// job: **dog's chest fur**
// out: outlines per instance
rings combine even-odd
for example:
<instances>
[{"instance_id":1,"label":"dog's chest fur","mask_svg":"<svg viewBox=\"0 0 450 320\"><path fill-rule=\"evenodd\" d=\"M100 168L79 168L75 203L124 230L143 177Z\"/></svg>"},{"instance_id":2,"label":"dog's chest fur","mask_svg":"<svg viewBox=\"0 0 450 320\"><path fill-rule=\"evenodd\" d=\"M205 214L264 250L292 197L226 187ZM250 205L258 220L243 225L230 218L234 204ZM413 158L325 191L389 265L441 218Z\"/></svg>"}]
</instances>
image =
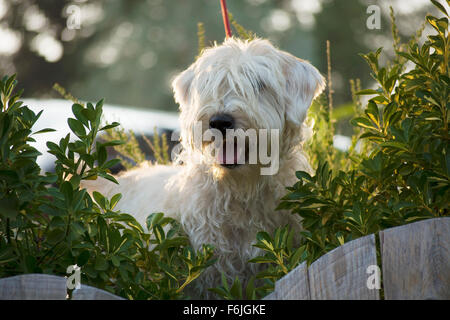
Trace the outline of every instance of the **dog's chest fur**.
<instances>
[{"instance_id":1,"label":"dog's chest fur","mask_svg":"<svg viewBox=\"0 0 450 320\"><path fill-rule=\"evenodd\" d=\"M297 230L301 229L300 217L289 212L275 210L282 196L286 194L285 186L291 186L296 182L295 171L301 170L312 172L308 163L301 150L297 150L280 163L280 169L275 176L245 176L235 175L234 179L215 179L207 167L200 165L166 166L151 166L145 165L118 176L119 185L99 180L84 181L83 185L90 190L96 190L108 197L120 192L126 201L120 201L116 207L117 210L130 213L144 226L148 215L153 212L162 212L180 222L195 249L200 249L203 244L214 245L217 262L206 270L196 282L199 287L194 293L203 292L209 297L207 289L219 285L222 271L230 280L238 276L243 283L258 272L262 264L248 263L248 260L260 254L259 249L252 246L256 241L256 232L265 231L271 234L277 228L287 225Z\"/></svg>"},{"instance_id":2,"label":"dog's chest fur","mask_svg":"<svg viewBox=\"0 0 450 320\"><path fill-rule=\"evenodd\" d=\"M195 249L199 249L204 244L210 244L214 246L217 259L215 265L207 270L200 280L202 289L217 286L220 282L220 273L224 272L229 279L233 279L237 276L244 282L257 272L261 265L246 262L261 253L259 249L253 246L256 241L256 232L263 231L271 233L277 228L287 224L299 231L301 226L299 217L288 212L275 210L281 197L286 193L285 187L293 184L292 177L295 177L295 171L291 166L288 174L281 171L277 176L259 177L256 183L244 177L240 179L227 179L218 181L208 172L202 166L185 169L169 181L171 193L165 203L166 211L174 214L174 210L180 210L175 216L181 223ZM298 163L297 170L306 169Z\"/></svg>"}]
</instances>

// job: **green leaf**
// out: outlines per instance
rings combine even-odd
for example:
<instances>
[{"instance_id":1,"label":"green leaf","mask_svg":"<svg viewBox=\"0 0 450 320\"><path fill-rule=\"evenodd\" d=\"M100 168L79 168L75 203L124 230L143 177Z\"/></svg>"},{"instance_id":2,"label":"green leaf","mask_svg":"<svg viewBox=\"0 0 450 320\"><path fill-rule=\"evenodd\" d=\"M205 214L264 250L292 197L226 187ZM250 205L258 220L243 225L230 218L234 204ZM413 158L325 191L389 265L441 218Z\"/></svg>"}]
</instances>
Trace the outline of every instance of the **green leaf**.
<instances>
[{"instance_id":1,"label":"green leaf","mask_svg":"<svg viewBox=\"0 0 450 320\"><path fill-rule=\"evenodd\" d=\"M34 273L36 270L37 265L37 261L36 258L30 255L27 255L25 258L26 272L29 273Z\"/></svg>"},{"instance_id":2,"label":"green leaf","mask_svg":"<svg viewBox=\"0 0 450 320\"><path fill-rule=\"evenodd\" d=\"M60 189L61 193L63 194L67 202L68 203L72 203L73 197L73 188L72 184L68 181L65 181L61 184Z\"/></svg>"},{"instance_id":3,"label":"green leaf","mask_svg":"<svg viewBox=\"0 0 450 320\"><path fill-rule=\"evenodd\" d=\"M248 261L251 263L276 263L276 260L269 257L263 256L259 256L254 258Z\"/></svg>"},{"instance_id":4,"label":"green leaf","mask_svg":"<svg viewBox=\"0 0 450 320\"><path fill-rule=\"evenodd\" d=\"M312 182L313 180L312 178L307 172L303 171L296 171L296 176L299 180L304 179Z\"/></svg>"},{"instance_id":5,"label":"green leaf","mask_svg":"<svg viewBox=\"0 0 450 320\"><path fill-rule=\"evenodd\" d=\"M246 288L246 299L255 300L256 300L255 286L254 284L255 280L255 276L252 276L249 281Z\"/></svg>"},{"instance_id":6,"label":"green leaf","mask_svg":"<svg viewBox=\"0 0 450 320\"><path fill-rule=\"evenodd\" d=\"M388 104L389 102L389 100L385 97L381 95L380 95L378 96L377 96L371 99L371 101L376 103L383 104Z\"/></svg>"},{"instance_id":7,"label":"green leaf","mask_svg":"<svg viewBox=\"0 0 450 320\"><path fill-rule=\"evenodd\" d=\"M435 0L431 0L431 1L442 13L448 17L448 14L446 10L439 2Z\"/></svg>"},{"instance_id":8,"label":"green leaf","mask_svg":"<svg viewBox=\"0 0 450 320\"><path fill-rule=\"evenodd\" d=\"M162 243L165 239L165 234L163 228L158 224L156 224L153 228L153 232L157 239L158 243Z\"/></svg>"},{"instance_id":9,"label":"green leaf","mask_svg":"<svg viewBox=\"0 0 450 320\"><path fill-rule=\"evenodd\" d=\"M77 265L81 267L85 265L88 261L90 257L90 254L88 250L83 250L79 255L77 259Z\"/></svg>"},{"instance_id":10,"label":"green leaf","mask_svg":"<svg viewBox=\"0 0 450 320\"><path fill-rule=\"evenodd\" d=\"M83 110L85 110L85 109L82 105L78 104L73 104L72 107L72 111L77 120L78 120L87 128L89 127L88 123L88 119L83 115Z\"/></svg>"},{"instance_id":11,"label":"green leaf","mask_svg":"<svg viewBox=\"0 0 450 320\"><path fill-rule=\"evenodd\" d=\"M371 100L368 104L366 109L365 112L368 118L379 127L380 127L379 114L378 106Z\"/></svg>"},{"instance_id":12,"label":"green leaf","mask_svg":"<svg viewBox=\"0 0 450 320\"><path fill-rule=\"evenodd\" d=\"M154 226L160 222L164 216L164 214L160 212L156 213L153 213L148 216L146 220L147 228L149 230L153 230Z\"/></svg>"},{"instance_id":13,"label":"green leaf","mask_svg":"<svg viewBox=\"0 0 450 320\"><path fill-rule=\"evenodd\" d=\"M51 216L62 216L66 213L65 212L61 210L50 206L46 204L43 204L39 206L39 211Z\"/></svg>"},{"instance_id":14,"label":"green leaf","mask_svg":"<svg viewBox=\"0 0 450 320\"><path fill-rule=\"evenodd\" d=\"M81 121L71 118L68 119L68 124L70 128L79 138L83 138L86 134L85 128L84 127Z\"/></svg>"},{"instance_id":15,"label":"green leaf","mask_svg":"<svg viewBox=\"0 0 450 320\"><path fill-rule=\"evenodd\" d=\"M96 191L95 190L92 194L96 202L102 209L106 209L107 200L106 199L102 194Z\"/></svg>"},{"instance_id":16,"label":"green leaf","mask_svg":"<svg viewBox=\"0 0 450 320\"><path fill-rule=\"evenodd\" d=\"M114 122L110 124L103 127L98 131L101 131L108 130L116 127L120 125L120 123L116 122Z\"/></svg>"},{"instance_id":17,"label":"green leaf","mask_svg":"<svg viewBox=\"0 0 450 320\"><path fill-rule=\"evenodd\" d=\"M116 146L124 144L124 141L120 140L112 140L105 142L101 144L101 146L106 147L112 146Z\"/></svg>"},{"instance_id":18,"label":"green leaf","mask_svg":"<svg viewBox=\"0 0 450 320\"><path fill-rule=\"evenodd\" d=\"M107 151L105 147L101 145L97 151L97 155L98 165L101 166L104 164L107 158Z\"/></svg>"},{"instance_id":19,"label":"green leaf","mask_svg":"<svg viewBox=\"0 0 450 320\"><path fill-rule=\"evenodd\" d=\"M357 92L356 91L356 95L368 95L379 94L380 92L376 90L370 89L363 89L365 90L361 90Z\"/></svg>"},{"instance_id":20,"label":"green leaf","mask_svg":"<svg viewBox=\"0 0 450 320\"><path fill-rule=\"evenodd\" d=\"M119 159L113 159L108 161L102 165L102 168L107 169L108 169L112 167L113 167L121 162L121 160Z\"/></svg>"},{"instance_id":21,"label":"green leaf","mask_svg":"<svg viewBox=\"0 0 450 320\"><path fill-rule=\"evenodd\" d=\"M120 200L122 198L122 194L118 193L119 194L116 194L111 198L110 203L111 210L113 210L116 205Z\"/></svg>"},{"instance_id":22,"label":"green leaf","mask_svg":"<svg viewBox=\"0 0 450 320\"><path fill-rule=\"evenodd\" d=\"M399 149L403 151L409 151L408 147L405 143L393 141L386 141L388 142L383 142L379 145L383 147L395 148L393 149Z\"/></svg>"},{"instance_id":23,"label":"green leaf","mask_svg":"<svg viewBox=\"0 0 450 320\"><path fill-rule=\"evenodd\" d=\"M88 168L93 168L94 166L94 157L92 155L86 154L82 154L81 156L80 154L80 158L90 167Z\"/></svg>"},{"instance_id":24,"label":"green leaf","mask_svg":"<svg viewBox=\"0 0 450 320\"><path fill-rule=\"evenodd\" d=\"M51 132L55 132L57 130L50 128L45 128L33 133L33 135L45 133Z\"/></svg>"},{"instance_id":25,"label":"green leaf","mask_svg":"<svg viewBox=\"0 0 450 320\"><path fill-rule=\"evenodd\" d=\"M111 260L114 266L118 268L119 266L120 268L120 261L118 257L114 256L113 257L112 255Z\"/></svg>"},{"instance_id":26,"label":"green leaf","mask_svg":"<svg viewBox=\"0 0 450 320\"><path fill-rule=\"evenodd\" d=\"M100 172L98 174L99 176L108 180L116 184L118 184L118 181L112 176L111 175Z\"/></svg>"},{"instance_id":27,"label":"green leaf","mask_svg":"<svg viewBox=\"0 0 450 320\"><path fill-rule=\"evenodd\" d=\"M352 125L361 127L371 129L376 130L376 129L371 122L366 118L362 117L358 117L356 118L351 120Z\"/></svg>"},{"instance_id":28,"label":"green leaf","mask_svg":"<svg viewBox=\"0 0 450 320\"><path fill-rule=\"evenodd\" d=\"M236 299L242 299L242 286L240 281L238 277L236 277L230 290L231 295Z\"/></svg>"},{"instance_id":29,"label":"green leaf","mask_svg":"<svg viewBox=\"0 0 450 320\"><path fill-rule=\"evenodd\" d=\"M73 190L74 189L77 189L80 185L81 177L77 175L73 175L70 179L69 181L72 185Z\"/></svg>"},{"instance_id":30,"label":"green leaf","mask_svg":"<svg viewBox=\"0 0 450 320\"><path fill-rule=\"evenodd\" d=\"M81 113L83 116L84 117L91 122L94 122L96 119L96 112L94 110L85 108L81 111Z\"/></svg>"},{"instance_id":31,"label":"green leaf","mask_svg":"<svg viewBox=\"0 0 450 320\"><path fill-rule=\"evenodd\" d=\"M15 219L19 213L19 202L18 198L12 195L0 199L0 216L4 216L6 218Z\"/></svg>"},{"instance_id":32,"label":"green leaf","mask_svg":"<svg viewBox=\"0 0 450 320\"><path fill-rule=\"evenodd\" d=\"M170 266L165 263L161 261L157 261L157 264L161 269L165 273L174 280L177 281L177 276L175 272Z\"/></svg>"},{"instance_id":33,"label":"green leaf","mask_svg":"<svg viewBox=\"0 0 450 320\"><path fill-rule=\"evenodd\" d=\"M104 271L108 270L109 266L108 261L103 257L99 255L99 256L96 257L95 262L94 269L100 271Z\"/></svg>"},{"instance_id":34,"label":"green leaf","mask_svg":"<svg viewBox=\"0 0 450 320\"><path fill-rule=\"evenodd\" d=\"M64 229L58 228L57 228L48 232L47 237L47 241L51 244L55 244L61 242L65 237L65 233Z\"/></svg>"}]
</instances>

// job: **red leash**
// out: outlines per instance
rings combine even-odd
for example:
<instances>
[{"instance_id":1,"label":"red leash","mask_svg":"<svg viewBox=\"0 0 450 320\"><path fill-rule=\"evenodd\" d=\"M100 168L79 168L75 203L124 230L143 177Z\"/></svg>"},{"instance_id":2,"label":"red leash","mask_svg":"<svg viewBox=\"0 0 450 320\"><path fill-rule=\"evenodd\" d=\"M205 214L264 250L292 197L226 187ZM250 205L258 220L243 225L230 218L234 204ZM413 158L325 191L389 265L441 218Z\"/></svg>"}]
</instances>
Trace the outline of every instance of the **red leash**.
<instances>
[{"instance_id":1,"label":"red leash","mask_svg":"<svg viewBox=\"0 0 450 320\"><path fill-rule=\"evenodd\" d=\"M232 36L232 34L229 21L228 13L226 5L226 0L220 0L221 8L222 12L223 20L226 36L226 38L228 38Z\"/></svg>"}]
</instances>

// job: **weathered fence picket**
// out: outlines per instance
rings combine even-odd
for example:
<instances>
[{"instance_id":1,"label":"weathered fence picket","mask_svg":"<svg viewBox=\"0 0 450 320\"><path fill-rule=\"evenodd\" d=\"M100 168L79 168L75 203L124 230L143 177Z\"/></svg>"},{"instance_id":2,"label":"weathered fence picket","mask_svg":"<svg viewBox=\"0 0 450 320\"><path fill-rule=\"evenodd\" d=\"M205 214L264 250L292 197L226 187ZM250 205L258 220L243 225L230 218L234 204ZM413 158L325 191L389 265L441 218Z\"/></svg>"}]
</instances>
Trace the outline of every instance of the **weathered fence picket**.
<instances>
[{"instance_id":1,"label":"weathered fence picket","mask_svg":"<svg viewBox=\"0 0 450 320\"><path fill-rule=\"evenodd\" d=\"M65 300L67 295L67 286L65 278L57 276L44 274L25 274L6 278L0 279L0 300Z\"/></svg>"},{"instance_id":2,"label":"weathered fence picket","mask_svg":"<svg viewBox=\"0 0 450 320\"><path fill-rule=\"evenodd\" d=\"M377 289L368 289L367 282L368 277L367 268L372 265L377 265L376 254L375 237L373 234L349 242L335 249L312 263L308 270L309 286L310 294L312 300L320 300L327 299L340 300L345 299L352 300L356 299L367 300L379 300L379 294Z\"/></svg>"},{"instance_id":3,"label":"weathered fence picket","mask_svg":"<svg viewBox=\"0 0 450 320\"><path fill-rule=\"evenodd\" d=\"M276 282L276 289L270 295L265 298L267 300L310 300L310 291L308 285L308 273L306 261L298 266L293 270L285 276L280 279ZM295 284L302 284L300 285L292 285Z\"/></svg>"},{"instance_id":4,"label":"weathered fence picket","mask_svg":"<svg viewBox=\"0 0 450 320\"><path fill-rule=\"evenodd\" d=\"M97 288L85 285L81 285L81 288L77 289L74 290L72 294L72 300L124 300L124 298L115 295L103 290L97 289Z\"/></svg>"},{"instance_id":5,"label":"weathered fence picket","mask_svg":"<svg viewBox=\"0 0 450 320\"><path fill-rule=\"evenodd\" d=\"M385 230L380 233L381 264L385 299L450 299L450 217L425 220L406 225ZM275 291L264 299L271 300L280 300L357 299L378 300L380 297L379 290L368 287L369 272L368 267L373 266L372 270L377 269L375 235L372 234L346 243L323 256L309 266L303 263L275 283ZM40 300L49 299L59 300L67 298L66 278L42 274L26 274L7 278L0 279L0 299L35 299ZM100 300L123 299L108 292L82 284L81 288L72 292L72 300Z\"/></svg>"},{"instance_id":6,"label":"weathered fence picket","mask_svg":"<svg viewBox=\"0 0 450 320\"><path fill-rule=\"evenodd\" d=\"M450 299L450 218L430 219L380 232L383 272L383 283L385 298L390 300L399 299Z\"/></svg>"}]
</instances>

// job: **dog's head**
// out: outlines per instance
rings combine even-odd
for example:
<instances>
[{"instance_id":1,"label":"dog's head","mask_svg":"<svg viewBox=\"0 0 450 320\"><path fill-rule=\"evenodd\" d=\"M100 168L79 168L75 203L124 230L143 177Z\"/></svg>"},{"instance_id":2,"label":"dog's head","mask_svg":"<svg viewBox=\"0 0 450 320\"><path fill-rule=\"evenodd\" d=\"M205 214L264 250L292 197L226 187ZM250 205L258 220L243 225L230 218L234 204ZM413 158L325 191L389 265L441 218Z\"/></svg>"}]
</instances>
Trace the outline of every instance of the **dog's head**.
<instances>
[{"instance_id":1,"label":"dog's head","mask_svg":"<svg viewBox=\"0 0 450 320\"><path fill-rule=\"evenodd\" d=\"M311 102L324 89L324 79L315 67L307 62L274 47L269 41L260 39L245 41L229 37L223 44L206 49L193 64L174 79L172 84L176 101L180 104L181 136L183 147L189 152L200 155L201 161L209 161L209 164L226 172L245 170L267 164L261 161L261 143L265 141L267 155L273 150L272 142L278 142L283 150L300 141L301 127ZM226 135L234 132L236 136L244 137L244 145L237 143L238 139L231 139ZM256 164L254 157L256 152Z\"/></svg>"}]
</instances>

